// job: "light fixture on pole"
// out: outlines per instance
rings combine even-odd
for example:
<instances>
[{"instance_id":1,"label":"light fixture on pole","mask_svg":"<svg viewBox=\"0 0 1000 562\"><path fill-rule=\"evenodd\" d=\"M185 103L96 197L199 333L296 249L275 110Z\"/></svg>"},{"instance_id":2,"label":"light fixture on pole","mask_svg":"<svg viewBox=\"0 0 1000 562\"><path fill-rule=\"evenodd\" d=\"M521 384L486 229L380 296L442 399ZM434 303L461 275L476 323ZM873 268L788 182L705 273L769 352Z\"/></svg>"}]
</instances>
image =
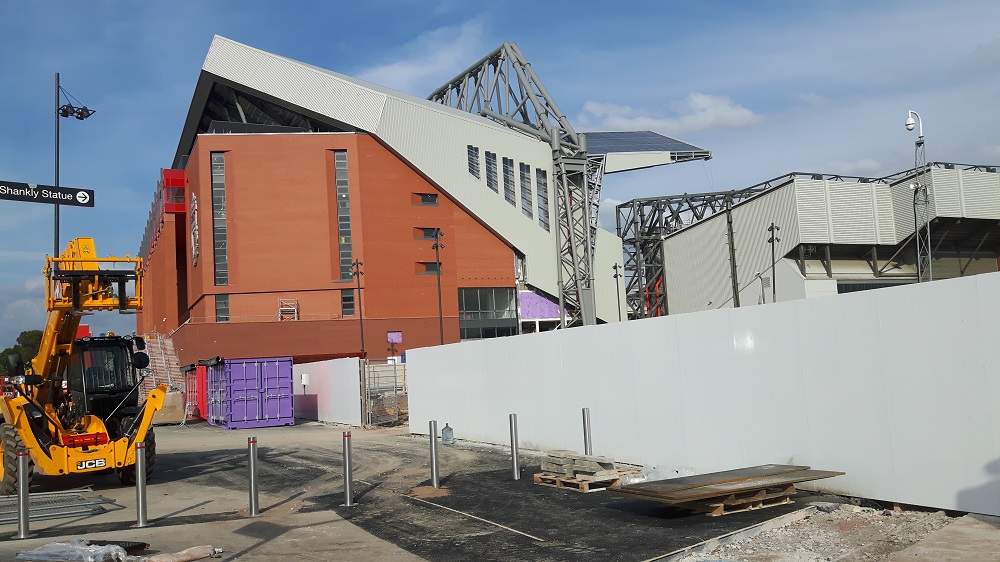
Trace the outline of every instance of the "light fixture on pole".
<instances>
[{"instance_id":1,"label":"light fixture on pole","mask_svg":"<svg viewBox=\"0 0 1000 562\"><path fill-rule=\"evenodd\" d=\"M914 182L911 186L915 192L913 198L916 251L917 282L933 281L931 238L930 227L931 217L928 184L926 175L927 171L924 137L922 129L922 120L919 114L910 109L904 126L909 132L918 127L918 137L915 143L915 151Z\"/></svg>"},{"instance_id":2,"label":"light fixture on pole","mask_svg":"<svg viewBox=\"0 0 1000 562\"><path fill-rule=\"evenodd\" d=\"M616 294L618 306L618 319L620 323L622 319L621 316L621 300L619 282L619 278L623 277L623 274L619 273L619 269L623 269L623 267L616 263L613 266L614 272L615 270L614 276L616 284Z\"/></svg>"},{"instance_id":3,"label":"light fixture on pole","mask_svg":"<svg viewBox=\"0 0 1000 562\"><path fill-rule=\"evenodd\" d=\"M766 302L764 289L765 289L763 281L762 272L758 271L759 272L755 272L755 276L760 284L761 292L758 302L758 304L763 304Z\"/></svg>"},{"instance_id":4,"label":"light fixture on pole","mask_svg":"<svg viewBox=\"0 0 1000 562\"><path fill-rule=\"evenodd\" d=\"M440 243L440 238L444 236L440 228L434 228L434 237L435 243L431 246L435 251L437 282L437 288L439 315L439 327L440 343L444 345L443 324L443 307L442 302L441 279L442 270L440 258L440 249L446 247Z\"/></svg>"},{"instance_id":5,"label":"light fixture on pole","mask_svg":"<svg viewBox=\"0 0 1000 562\"><path fill-rule=\"evenodd\" d=\"M54 187L60 187L60 118L74 117L78 120L85 120L96 112L83 105L77 106L69 101L62 103L63 96L72 101L80 103L60 86L60 74L56 72L55 77L55 170ZM53 257L58 257L60 253L59 233L60 219L60 205L54 204L54 248Z\"/></svg>"},{"instance_id":6,"label":"light fixture on pole","mask_svg":"<svg viewBox=\"0 0 1000 562\"><path fill-rule=\"evenodd\" d=\"M360 269L363 264L364 263L356 259L352 263L353 271L352 275L355 277L357 285L357 297L356 302L359 315L360 335L360 353L362 361L366 359L364 328L364 321L361 294L361 287L360 278L365 274Z\"/></svg>"},{"instance_id":7,"label":"light fixture on pole","mask_svg":"<svg viewBox=\"0 0 1000 562\"><path fill-rule=\"evenodd\" d=\"M776 301L776 286L775 273L776 253L775 246L776 242L780 242L780 238L777 237L777 232L780 231L780 226L775 225L773 221L767 230L772 234L768 240L771 246L771 275L772 303Z\"/></svg>"}]
</instances>

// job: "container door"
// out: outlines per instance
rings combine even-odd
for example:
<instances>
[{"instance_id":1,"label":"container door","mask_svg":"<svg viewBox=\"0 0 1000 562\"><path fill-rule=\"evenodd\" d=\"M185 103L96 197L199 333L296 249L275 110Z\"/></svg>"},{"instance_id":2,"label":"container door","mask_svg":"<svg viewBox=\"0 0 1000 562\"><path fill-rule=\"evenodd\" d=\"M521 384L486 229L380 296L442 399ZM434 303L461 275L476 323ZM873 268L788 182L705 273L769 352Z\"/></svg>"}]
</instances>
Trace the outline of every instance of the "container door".
<instances>
[{"instance_id":1,"label":"container door","mask_svg":"<svg viewBox=\"0 0 1000 562\"><path fill-rule=\"evenodd\" d=\"M203 365L199 365L196 367L197 385L197 406L200 419L207 419L208 405L207 374L207 367Z\"/></svg>"},{"instance_id":2,"label":"container door","mask_svg":"<svg viewBox=\"0 0 1000 562\"><path fill-rule=\"evenodd\" d=\"M226 409L225 386L223 364L209 366L207 372L208 410L207 421L214 425L225 425L226 421Z\"/></svg>"},{"instance_id":3,"label":"container door","mask_svg":"<svg viewBox=\"0 0 1000 562\"><path fill-rule=\"evenodd\" d=\"M259 402L260 390L259 362L251 360L242 360L238 361L227 362L227 370L229 387L230 421L233 426L242 427L247 423L258 420L260 407Z\"/></svg>"},{"instance_id":4,"label":"container door","mask_svg":"<svg viewBox=\"0 0 1000 562\"><path fill-rule=\"evenodd\" d=\"M292 358L276 358L278 359L262 360L260 371L261 378L260 393L260 419L267 420L291 420L293 416L292 409Z\"/></svg>"}]
</instances>

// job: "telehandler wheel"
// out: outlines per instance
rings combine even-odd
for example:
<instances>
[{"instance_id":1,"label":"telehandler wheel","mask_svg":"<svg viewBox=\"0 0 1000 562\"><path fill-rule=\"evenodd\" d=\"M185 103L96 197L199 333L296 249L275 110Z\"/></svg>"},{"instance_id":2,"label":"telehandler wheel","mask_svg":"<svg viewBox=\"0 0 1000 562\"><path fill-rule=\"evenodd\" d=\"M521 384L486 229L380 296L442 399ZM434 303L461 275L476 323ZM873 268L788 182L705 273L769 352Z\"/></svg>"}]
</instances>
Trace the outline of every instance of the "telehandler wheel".
<instances>
[{"instance_id":1,"label":"telehandler wheel","mask_svg":"<svg viewBox=\"0 0 1000 562\"><path fill-rule=\"evenodd\" d=\"M23 441L12 424L0 424L0 451L2 458L2 464L0 464L0 495L7 495L14 494L17 490L18 471L17 466L17 451L24 448ZM33 462L29 456L28 467L29 486L33 475Z\"/></svg>"},{"instance_id":2,"label":"telehandler wheel","mask_svg":"<svg viewBox=\"0 0 1000 562\"><path fill-rule=\"evenodd\" d=\"M144 444L145 446L145 472L147 481L151 478L155 462L156 450L155 434L151 426L146 433ZM117 469L119 479L123 485L136 485L136 464L122 467Z\"/></svg>"}]
</instances>

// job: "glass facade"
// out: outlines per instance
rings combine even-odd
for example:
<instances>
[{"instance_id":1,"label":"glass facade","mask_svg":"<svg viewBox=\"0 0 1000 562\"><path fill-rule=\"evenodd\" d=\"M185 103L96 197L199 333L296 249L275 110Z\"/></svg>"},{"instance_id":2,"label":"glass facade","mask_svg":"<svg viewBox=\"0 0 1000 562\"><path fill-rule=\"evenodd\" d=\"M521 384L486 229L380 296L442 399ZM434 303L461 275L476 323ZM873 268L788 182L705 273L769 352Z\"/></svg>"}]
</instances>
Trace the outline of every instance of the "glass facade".
<instances>
[{"instance_id":1,"label":"glass facade","mask_svg":"<svg viewBox=\"0 0 1000 562\"><path fill-rule=\"evenodd\" d=\"M341 306L342 316L355 316L355 289L345 289L341 290Z\"/></svg>"},{"instance_id":2,"label":"glass facade","mask_svg":"<svg viewBox=\"0 0 1000 562\"><path fill-rule=\"evenodd\" d=\"M228 294L217 294L215 297L216 322L228 322L230 319L230 300Z\"/></svg>"},{"instance_id":3,"label":"glass facade","mask_svg":"<svg viewBox=\"0 0 1000 562\"><path fill-rule=\"evenodd\" d=\"M219 286L229 285L227 227L226 190L226 177L225 152L212 152L211 157L212 190L213 241L214 245L214 285Z\"/></svg>"},{"instance_id":4,"label":"glass facade","mask_svg":"<svg viewBox=\"0 0 1000 562\"><path fill-rule=\"evenodd\" d=\"M512 205L516 206L515 180L514 173L514 160L505 157L502 161L503 171L504 196L506 201Z\"/></svg>"},{"instance_id":5,"label":"glass facade","mask_svg":"<svg viewBox=\"0 0 1000 562\"><path fill-rule=\"evenodd\" d=\"M460 336L462 340L498 337L514 335L518 333L516 288L460 288L458 291L459 301Z\"/></svg>"},{"instance_id":6,"label":"glass facade","mask_svg":"<svg viewBox=\"0 0 1000 562\"><path fill-rule=\"evenodd\" d=\"M498 193L498 175L496 154L488 151L485 153L486 161L486 176L487 186L494 191Z\"/></svg>"},{"instance_id":7,"label":"glass facade","mask_svg":"<svg viewBox=\"0 0 1000 562\"><path fill-rule=\"evenodd\" d=\"M549 204L547 184L547 171L540 169L536 169L537 204L538 208L538 224L548 232L550 228L549 221Z\"/></svg>"},{"instance_id":8,"label":"glass facade","mask_svg":"<svg viewBox=\"0 0 1000 562\"><path fill-rule=\"evenodd\" d=\"M347 151L334 151L335 174L339 247L340 280L353 280L353 267L350 206L348 172Z\"/></svg>"},{"instance_id":9,"label":"glass facade","mask_svg":"<svg viewBox=\"0 0 1000 562\"><path fill-rule=\"evenodd\" d=\"M531 182L531 176L530 165L523 163L519 163L519 174L521 197L521 205L522 213L529 218L533 218L533 210Z\"/></svg>"},{"instance_id":10,"label":"glass facade","mask_svg":"<svg viewBox=\"0 0 1000 562\"><path fill-rule=\"evenodd\" d=\"M469 173L478 179L480 178L479 148L472 145L467 145L468 157L468 163Z\"/></svg>"}]
</instances>

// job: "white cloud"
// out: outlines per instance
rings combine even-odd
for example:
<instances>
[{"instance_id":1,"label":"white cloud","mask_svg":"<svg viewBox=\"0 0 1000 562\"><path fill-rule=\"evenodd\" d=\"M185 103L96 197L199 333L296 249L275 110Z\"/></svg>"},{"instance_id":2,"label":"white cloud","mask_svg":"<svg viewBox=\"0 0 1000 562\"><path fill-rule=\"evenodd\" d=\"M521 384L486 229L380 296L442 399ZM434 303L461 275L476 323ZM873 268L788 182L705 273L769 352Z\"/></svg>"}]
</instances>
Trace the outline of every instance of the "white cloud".
<instances>
[{"instance_id":1,"label":"white cloud","mask_svg":"<svg viewBox=\"0 0 1000 562\"><path fill-rule=\"evenodd\" d=\"M865 177L879 177L883 175L884 167L876 161L872 159L861 159L853 162L843 161L832 161L827 163L826 166L830 173L834 173L839 175Z\"/></svg>"},{"instance_id":2,"label":"white cloud","mask_svg":"<svg viewBox=\"0 0 1000 562\"><path fill-rule=\"evenodd\" d=\"M606 198L601 200L599 207L598 220L599 227L609 231L615 233L617 229L616 214L616 206L625 202L610 198Z\"/></svg>"},{"instance_id":3,"label":"white cloud","mask_svg":"<svg viewBox=\"0 0 1000 562\"><path fill-rule=\"evenodd\" d=\"M738 128L748 126L761 121L761 116L735 102L727 96L717 96L695 92L688 95L683 101L670 103L677 117L657 117L625 105L588 101L584 103L584 115L580 117L582 122L604 128L616 130L652 130L672 136L708 129Z\"/></svg>"},{"instance_id":4,"label":"white cloud","mask_svg":"<svg viewBox=\"0 0 1000 562\"><path fill-rule=\"evenodd\" d=\"M360 78L384 86L423 97L482 57L488 49L483 43L485 25L482 18L474 18L459 25L439 28L423 33L399 49L404 55L398 59L353 73Z\"/></svg>"}]
</instances>

